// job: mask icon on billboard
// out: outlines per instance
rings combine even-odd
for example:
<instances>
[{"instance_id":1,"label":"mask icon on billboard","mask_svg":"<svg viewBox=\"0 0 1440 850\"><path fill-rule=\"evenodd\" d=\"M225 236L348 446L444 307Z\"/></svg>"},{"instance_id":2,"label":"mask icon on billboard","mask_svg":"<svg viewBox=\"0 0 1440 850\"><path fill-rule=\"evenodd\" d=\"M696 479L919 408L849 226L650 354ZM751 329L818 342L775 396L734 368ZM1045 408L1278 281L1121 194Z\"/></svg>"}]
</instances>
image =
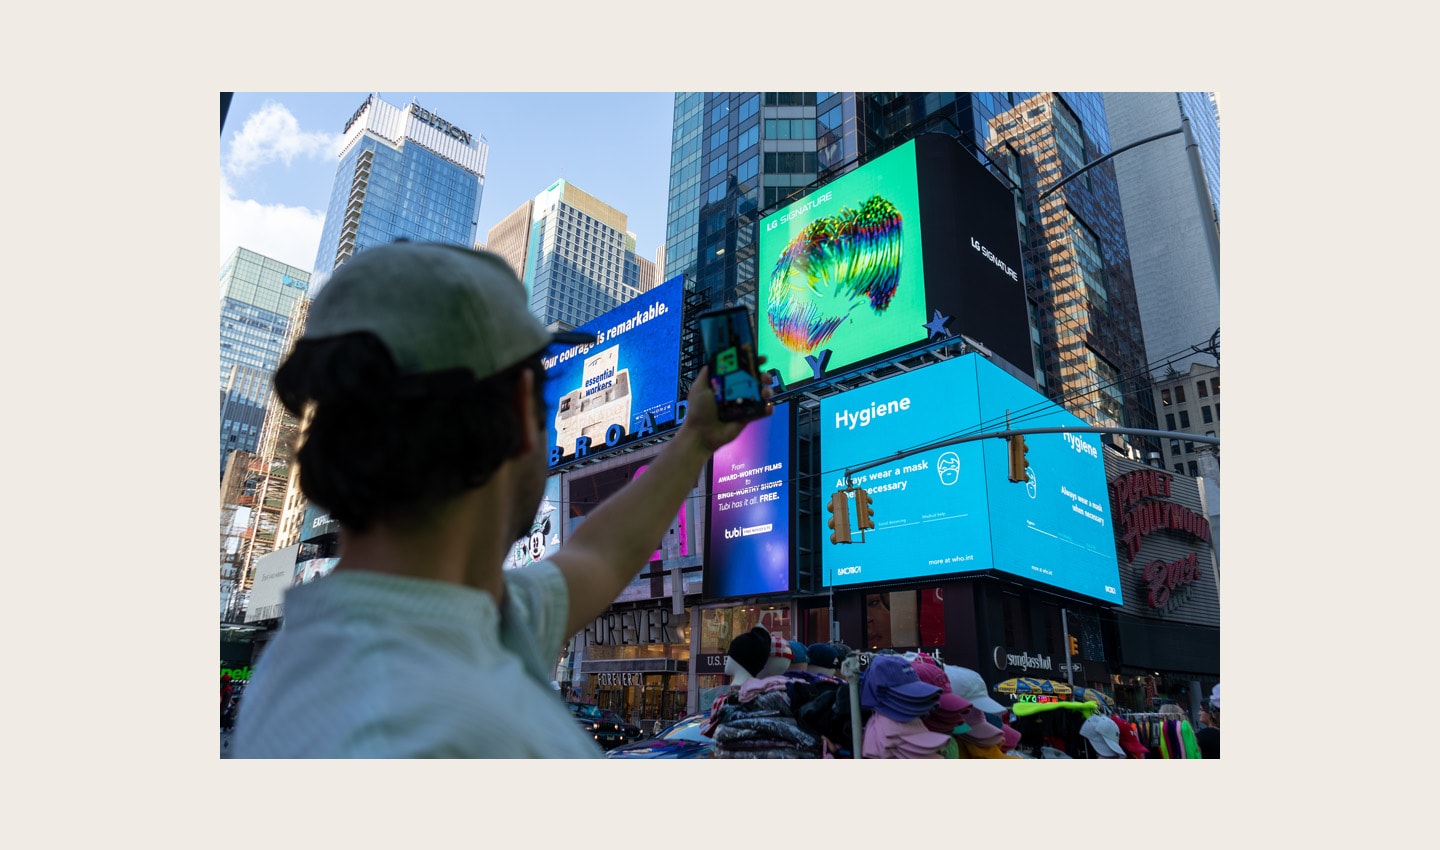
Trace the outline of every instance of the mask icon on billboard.
<instances>
[{"instance_id":1,"label":"mask icon on billboard","mask_svg":"<svg viewBox=\"0 0 1440 850\"><path fill-rule=\"evenodd\" d=\"M767 319L782 344L795 353L809 355L825 344L858 306L866 303L877 316L889 307L900 281L901 247L901 216L895 205L879 195L873 195L856 210L845 206L837 214L813 220L788 244L776 262L770 276Z\"/></svg>"},{"instance_id":2,"label":"mask icon on billboard","mask_svg":"<svg viewBox=\"0 0 1440 850\"><path fill-rule=\"evenodd\" d=\"M960 478L960 457L954 452L948 451L941 454L937 460L936 469L942 485L949 486L956 484Z\"/></svg>"}]
</instances>

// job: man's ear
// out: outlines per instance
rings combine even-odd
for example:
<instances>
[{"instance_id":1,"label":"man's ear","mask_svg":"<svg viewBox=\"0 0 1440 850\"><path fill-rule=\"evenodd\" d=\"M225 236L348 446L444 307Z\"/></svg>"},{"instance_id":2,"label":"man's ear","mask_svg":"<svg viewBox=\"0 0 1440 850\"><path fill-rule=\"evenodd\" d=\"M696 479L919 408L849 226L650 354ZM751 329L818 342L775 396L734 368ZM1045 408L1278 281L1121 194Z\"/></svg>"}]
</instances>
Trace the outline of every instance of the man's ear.
<instances>
[{"instance_id":1,"label":"man's ear","mask_svg":"<svg viewBox=\"0 0 1440 850\"><path fill-rule=\"evenodd\" d=\"M535 375L531 369L527 368L520 371L514 384L509 402L514 412L519 430L516 448L514 454L520 456L539 449L543 427L534 397Z\"/></svg>"}]
</instances>

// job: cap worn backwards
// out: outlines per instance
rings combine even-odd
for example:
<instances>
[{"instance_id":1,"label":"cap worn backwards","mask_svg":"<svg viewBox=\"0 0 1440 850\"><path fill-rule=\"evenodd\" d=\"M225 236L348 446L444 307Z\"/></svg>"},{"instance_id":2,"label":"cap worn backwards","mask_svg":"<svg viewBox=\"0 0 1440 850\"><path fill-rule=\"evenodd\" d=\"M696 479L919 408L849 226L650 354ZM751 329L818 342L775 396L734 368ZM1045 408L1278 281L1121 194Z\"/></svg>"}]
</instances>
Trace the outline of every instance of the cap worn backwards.
<instances>
[{"instance_id":1,"label":"cap worn backwards","mask_svg":"<svg viewBox=\"0 0 1440 850\"><path fill-rule=\"evenodd\" d=\"M492 377L536 354L552 343L577 344L596 340L593 334L570 332L551 334L529 311L524 287L505 261L494 254L451 244L399 242L366 249L345 262L322 288L310 307L303 340L320 340L364 331L375 335L387 348L402 375L415 375L464 368L477 380Z\"/></svg>"}]
</instances>

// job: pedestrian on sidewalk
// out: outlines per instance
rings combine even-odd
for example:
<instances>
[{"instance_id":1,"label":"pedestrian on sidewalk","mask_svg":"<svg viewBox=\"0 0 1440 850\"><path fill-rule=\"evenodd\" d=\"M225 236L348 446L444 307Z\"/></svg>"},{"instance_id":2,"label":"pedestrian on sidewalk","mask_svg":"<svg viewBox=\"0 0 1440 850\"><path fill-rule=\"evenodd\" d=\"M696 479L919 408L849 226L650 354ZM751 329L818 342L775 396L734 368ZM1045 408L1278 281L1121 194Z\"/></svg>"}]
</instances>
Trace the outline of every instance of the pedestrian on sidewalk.
<instances>
[{"instance_id":1,"label":"pedestrian on sidewalk","mask_svg":"<svg viewBox=\"0 0 1440 850\"><path fill-rule=\"evenodd\" d=\"M233 706L234 688L231 676L227 672L221 675L220 688L220 725L222 729L228 731L232 729L234 721Z\"/></svg>"}]
</instances>

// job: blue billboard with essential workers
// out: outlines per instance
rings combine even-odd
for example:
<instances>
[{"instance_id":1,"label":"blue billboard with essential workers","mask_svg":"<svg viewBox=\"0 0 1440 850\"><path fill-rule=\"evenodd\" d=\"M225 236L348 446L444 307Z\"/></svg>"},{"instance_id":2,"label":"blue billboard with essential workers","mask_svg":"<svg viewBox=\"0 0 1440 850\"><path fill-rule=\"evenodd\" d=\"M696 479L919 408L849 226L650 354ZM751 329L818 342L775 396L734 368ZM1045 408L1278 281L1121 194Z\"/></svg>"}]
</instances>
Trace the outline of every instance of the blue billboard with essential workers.
<instances>
[{"instance_id":1,"label":"blue billboard with essential workers","mask_svg":"<svg viewBox=\"0 0 1440 850\"><path fill-rule=\"evenodd\" d=\"M572 346L544 354L546 373L545 397L552 418L547 422L550 467L617 445L676 421L683 286L683 276L677 276L576 329L597 335L596 343Z\"/></svg>"}]
</instances>

